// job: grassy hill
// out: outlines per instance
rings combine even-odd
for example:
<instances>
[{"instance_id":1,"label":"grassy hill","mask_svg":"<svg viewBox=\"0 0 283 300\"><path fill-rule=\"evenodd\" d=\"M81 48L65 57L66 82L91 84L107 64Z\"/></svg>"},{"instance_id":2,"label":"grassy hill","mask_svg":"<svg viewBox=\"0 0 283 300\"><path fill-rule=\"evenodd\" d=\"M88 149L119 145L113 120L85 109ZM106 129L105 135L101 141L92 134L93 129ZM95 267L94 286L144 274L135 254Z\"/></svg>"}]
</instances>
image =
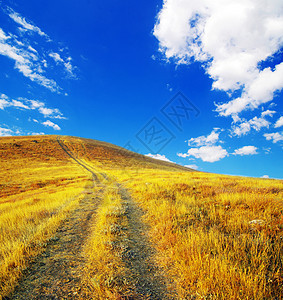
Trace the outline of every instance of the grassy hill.
<instances>
[{"instance_id":1,"label":"grassy hill","mask_svg":"<svg viewBox=\"0 0 283 300\"><path fill-rule=\"evenodd\" d=\"M63 136L32 136L26 137L2 137L0 141L0 299L37 299L44 297L71 299L282 299L283 271L283 202L282 198L283 182L278 180L235 177L198 172L175 164L157 160L137 154L108 143L87 139Z\"/></svg>"}]
</instances>

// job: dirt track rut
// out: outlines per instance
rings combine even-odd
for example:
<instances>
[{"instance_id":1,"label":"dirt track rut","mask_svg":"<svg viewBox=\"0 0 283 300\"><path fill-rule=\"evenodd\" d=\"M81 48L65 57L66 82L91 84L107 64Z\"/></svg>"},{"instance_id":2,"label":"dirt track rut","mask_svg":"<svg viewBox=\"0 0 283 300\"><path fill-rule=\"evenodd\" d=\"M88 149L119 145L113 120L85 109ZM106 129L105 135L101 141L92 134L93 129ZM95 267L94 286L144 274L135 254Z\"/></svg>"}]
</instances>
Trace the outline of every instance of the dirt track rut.
<instances>
[{"instance_id":1,"label":"dirt track rut","mask_svg":"<svg viewBox=\"0 0 283 300\"><path fill-rule=\"evenodd\" d=\"M128 245L127 243L128 250L123 257L123 261L131 274L129 279L136 295L135 297L129 299L147 299L162 300L177 299L173 296L173 290L170 292L168 288L168 282L166 282L165 277L162 273L162 270L155 264L153 259L155 252L153 247L149 241L148 236L148 228L142 221L143 212L135 203L130 196L127 190L118 184L119 192L127 208L127 217L129 225L127 229L128 233Z\"/></svg>"},{"instance_id":2,"label":"dirt track rut","mask_svg":"<svg viewBox=\"0 0 283 300\"><path fill-rule=\"evenodd\" d=\"M19 283L10 299L85 299L87 292L87 287L82 286L81 278L83 275L82 267L86 261L82 255L82 249L85 239L89 232L89 227L92 218L100 201L100 197L92 195L91 191L85 190L86 194L84 198L80 203L78 208L71 213L68 218L64 220L54 236L47 244L44 252L33 261L28 269L23 275Z\"/></svg>"},{"instance_id":3,"label":"dirt track rut","mask_svg":"<svg viewBox=\"0 0 283 300\"><path fill-rule=\"evenodd\" d=\"M85 196L74 211L70 212L69 216L62 222L55 235L47 244L42 254L35 258L31 263L29 268L25 271L14 292L8 299L96 299L95 295L89 295L90 289L85 285L85 281L81 280L84 275L84 267L86 260L83 254L83 247L90 232L90 226L94 221L96 211L101 201L102 196L106 187L108 179L107 175L103 173L99 173L93 168L76 157L64 142L58 139L58 143L64 152L72 159L92 174L94 185L99 187L94 195L92 187L85 190ZM128 209L129 232L128 251L123 260L130 271L132 280L131 285L137 296L133 297L126 297L121 296L121 299L174 299L168 293L165 282L165 280L157 266L152 263L153 249L150 244L146 235L147 229L141 219L143 213L136 205L129 195L126 189L117 183L113 183L117 185L119 192ZM100 182L102 177L104 183Z\"/></svg>"},{"instance_id":4,"label":"dirt track rut","mask_svg":"<svg viewBox=\"0 0 283 300\"><path fill-rule=\"evenodd\" d=\"M80 160L76 159L70 150L63 142L58 139L58 143L64 152L77 163L91 173L93 178L93 186L100 186L100 191L94 194L93 189L89 188L84 191L85 195L76 209L69 213L69 215L62 223L57 230L55 235L45 246L43 253L37 257L31 262L29 267L24 273L15 289L14 293L6 299L86 299L88 288L84 286L81 280L83 273L83 267L85 263L85 259L82 254L83 246L90 231L90 225L100 203L104 188L100 183L98 174L85 165Z\"/></svg>"}]
</instances>

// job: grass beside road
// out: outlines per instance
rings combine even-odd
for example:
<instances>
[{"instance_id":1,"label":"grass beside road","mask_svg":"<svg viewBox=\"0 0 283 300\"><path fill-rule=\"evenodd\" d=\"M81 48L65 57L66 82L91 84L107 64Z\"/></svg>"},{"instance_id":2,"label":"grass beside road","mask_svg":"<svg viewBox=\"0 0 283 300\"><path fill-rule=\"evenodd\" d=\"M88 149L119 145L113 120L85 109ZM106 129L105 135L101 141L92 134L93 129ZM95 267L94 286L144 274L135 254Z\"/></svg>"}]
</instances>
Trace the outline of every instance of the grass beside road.
<instances>
[{"instance_id":1,"label":"grass beside road","mask_svg":"<svg viewBox=\"0 0 283 300\"><path fill-rule=\"evenodd\" d=\"M283 295L283 266L282 262L283 254L283 181L235 177L195 172L191 173L168 172L153 170L142 170L137 177L133 172L132 176L117 174L131 191L133 197L146 213L144 221L148 223L151 229L150 233L152 244L156 246L157 254L156 259L164 269L166 274L174 281L180 299L190 298L199 299L281 299Z\"/></svg>"},{"instance_id":2,"label":"grass beside road","mask_svg":"<svg viewBox=\"0 0 283 300\"><path fill-rule=\"evenodd\" d=\"M0 165L2 171L0 175L0 269L0 297L9 294L23 271L28 265L30 258L35 256L42 252L48 240L52 237L62 220L66 218L70 210L74 209L83 196L82 192L86 185L90 184L91 180L90 176L81 168L65 159L58 149L57 143L48 141L44 137L35 144L39 148L31 147L30 138L14 142L11 137L1 144L2 149ZM54 155L49 159L49 151Z\"/></svg>"}]
</instances>

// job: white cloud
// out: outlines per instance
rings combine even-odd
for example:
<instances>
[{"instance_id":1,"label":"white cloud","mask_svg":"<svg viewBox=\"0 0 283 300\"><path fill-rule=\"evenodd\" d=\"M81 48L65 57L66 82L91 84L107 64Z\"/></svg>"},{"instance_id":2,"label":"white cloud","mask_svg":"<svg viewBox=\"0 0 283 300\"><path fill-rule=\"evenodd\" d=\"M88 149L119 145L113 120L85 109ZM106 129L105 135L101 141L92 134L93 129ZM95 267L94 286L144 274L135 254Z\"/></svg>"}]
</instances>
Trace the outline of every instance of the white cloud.
<instances>
[{"instance_id":1,"label":"white cloud","mask_svg":"<svg viewBox=\"0 0 283 300\"><path fill-rule=\"evenodd\" d=\"M263 104L272 100L275 92L280 91L283 87L283 62L282 64L277 65L274 71L269 68L267 68L262 71L254 71L257 72L252 81L245 84L244 90L241 97L232 100L227 103L218 105L216 111L218 111L220 115L224 116L228 116L232 114L237 114L244 110L249 109L254 109L258 107Z\"/></svg>"},{"instance_id":2,"label":"white cloud","mask_svg":"<svg viewBox=\"0 0 283 300\"><path fill-rule=\"evenodd\" d=\"M10 129L0 127L0 135L1 137L6 136L11 136L13 133L14 132Z\"/></svg>"},{"instance_id":3,"label":"white cloud","mask_svg":"<svg viewBox=\"0 0 283 300\"><path fill-rule=\"evenodd\" d=\"M276 143L280 141L283 141L283 134L278 132L274 133L264 134L264 136L266 139L267 140L272 140L273 143Z\"/></svg>"},{"instance_id":4,"label":"white cloud","mask_svg":"<svg viewBox=\"0 0 283 300\"><path fill-rule=\"evenodd\" d=\"M62 119L66 120L67 118L63 116L61 112L59 113L57 114L59 115L50 115L49 117L53 118L54 119Z\"/></svg>"},{"instance_id":5,"label":"white cloud","mask_svg":"<svg viewBox=\"0 0 283 300\"><path fill-rule=\"evenodd\" d=\"M1 94L0 97L0 109L2 109L2 111L5 107L9 106L9 101L7 100L8 98L5 94Z\"/></svg>"},{"instance_id":6,"label":"white cloud","mask_svg":"<svg viewBox=\"0 0 283 300\"><path fill-rule=\"evenodd\" d=\"M149 154L151 153L144 155L152 158L164 161L171 162L169 159L164 156L166 155L157 154L153 155L155 154Z\"/></svg>"},{"instance_id":7,"label":"white cloud","mask_svg":"<svg viewBox=\"0 0 283 300\"><path fill-rule=\"evenodd\" d=\"M265 148L263 148L265 154L270 154L271 152L271 148L269 147Z\"/></svg>"},{"instance_id":8,"label":"white cloud","mask_svg":"<svg viewBox=\"0 0 283 300\"><path fill-rule=\"evenodd\" d=\"M274 126L275 128L282 127L283 125L283 116L281 116L276 122Z\"/></svg>"},{"instance_id":9,"label":"white cloud","mask_svg":"<svg viewBox=\"0 0 283 300\"><path fill-rule=\"evenodd\" d=\"M273 115L277 112L275 111L265 110L267 111L263 111L261 114L262 117L269 116L269 117L273 117Z\"/></svg>"},{"instance_id":10,"label":"white cloud","mask_svg":"<svg viewBox=\"0 0 283 300\"><path fill-rule=\"evenodd\" d=\"M64 77L74 79L78 78L74 71L78 68L72 64L72 57L71 59L67 46L61 49L39 28L9 7L2 9L10 18L16 22L15 27L22 32L20 32L19 36L10 32L6 34L0 27L0 54L14 61L14 68L20 72L24 76L40 85L45 87L53 92L62 93L62 89L54 79L48 78L44 74L49 66L54 72L54 60L56 65L59 65L56 70L60 68L64 70ZM34 33L39 34L40 44L34 38ZM47 62L46 58L48 55L53 59ZM59 56L58 49L62 52ZM10 30L13 30L12 25Z\"/></svg>"},{"instance_id":11,"label":"white cloud","mask_svg":"<svg viewBox=\"0 0 283 300\"><path fill-rule=\"evenodd\" d=\"M190 148L186 154L179 154L179 156L183 157L187 157L192 156L196 158L199 158L206 162L214 162L224 158L224 157L228 156L228 152L220 146L203 146L199 148Z\"/></svg>"},{"instance_id":12,"label":"white cloud","mask_svg":"<svg viewBox=\"0 0 283 300\"><path fill-rule=\"evenodd\" d=\"M61 128L56 124L49 120L46 121L42 123L42 124L47 127L51 127L55 130L61 130Z\"/></svg>"},{"instance_id":13,"label":"white cloud","mask_svg":"<svg viewBox=\"0 0 283 300\"><path fill-rule=\"evenodd\" d=\"M261 176L261 178L269 178L269 176L268 175L265 175Z\"/></svg>"},{"instance_id":14,"label":"white cloud","mask_svg":"<svg viewBox=\"0 0 283 300\"><path fill-rule=\"evenodd\" d=\"M60 111L59 109L55 108L49 108L45 106L45 103L37 100L31 100L24 98L19 98L16 100L12 99L14 100L9 99L9 97L3 94L0 97L0 109L4 109L7 107L12 107L17 109L36 110L45 117L53 118L58 119L66 119Z\"/></svg>"},{"instance_id":15,"label":"white cloud","mask_svg":"<svg viewBox=\"0 0 283 300\"><path fill-rule=\"evenodd\" d=\"M41 68L38 56L31 50L27 47L23 46L19 47L16 39L9 36L5 34L0 27L0 55L7 57L15 62L15 68L26 77L35 82L47 88L53 92L59 92L61 88L57 84L53 79L49 79L42 75L39 71Z\"/></svg>"},{"instance_id":16,"label":"white cloud","mask_svg":"<svg viewBox=\"0 0 283 300\"><path fill-rule=\"evenodd\" d=\"M29 109L30 109L29 107L22 102L17 100L12 100L11 102L11 106L18 108Z\"/></svg>"},{"instance_id":17,"label":"white cloud","mask_svg":"<svg viewBox=\"0 0 283 300\"><path fill-rule=\"evenodd\" d=\"M247 155L252 155L257 154L257 147L253 146L245 146L241 148L235 150L233 154L236 155L242 155L240 156Z\"/></svg>"},{"instance_id":18,"label":"white cloud","mask_svg":"<svg viewBox=\"0 0 283 300\"><path fill-rule=\"evenodd\" d=\"M65 62L65 60L61 58L60 54L52 52L52 53L49 54L50 57L54 59L54 61L58 64L62 64L67 72L71 77L76 77L74 73L73 72L74 68L71 63L72 58L70 57L67 58Z\"/></svg>"},{"instance_id":19,"label":"white cloud","mask_svg":"<svg viewBox=\"0 0 283 300\"><path fill-rule=\"evenodd\" d=\"M249 122L245 121L246 122L243 122L237 126L232 126L231 132L235 135L238 136L246 135L251 130L251 126L250 126Z\"/></svg>"},{"instance_id":20,"label":"white cloud","mask_svg":"<svg viewBox=\"0 0 283 300\"><path fill-rule=\"evenodd\" d=\"M16 64L15 65L16 67L24 76L29 78L30 80L35 82L49 89L50 91L55 92L59 92L61 89L53 79L49 79L42 75L41 75L35 71L39 71L37 70L32 70L29 62L28 61L23 64L18 64L16 60Z\"/></svg>"},{"instance_id":21,"label":"white cloud","mask_svg":"<svg viewBox=\"0 0 283 300\"><path fill-rule=\"evenodd\" d=\"M198 138L192 138L188 140L188 145L191 146L195 146L195 148L190 148L187 153L177 153L178 156L184 158L192 156L196 158L199 158L207 162L214 162L219 160L227 156L228 156L228 152L220 146L218 146L214 145L218 142L223 142L219 140L219 135L222 130L218 128L214 128L210 134L206 136L205 135L197 137Z\"/></svg>"},{"instance_id":22,"label":"white cloud","mask_svg":"<svg viewBox=\"0 0 283 300\"><path fill-rule=\"evenodd\" d=\"M31 109L39 109L39 108L44 106L44 103L37 100L29 100L29 101L31 105Z\"/></svg>"},{"instance_id":23,"label":"white cloud","mask_svg":"<svg viewBox=\"0 0 283 300\"><path fill-rule=\"evenodd\" d=\"M249 120L240 120L243 122L238 125L233 125L231 129L232 134L239 136L245 135L253 129L257 131L259 131L263 128L269 128L270 122L263 117L255 117Z\"/></svg>"},{"instance_id":24,"label":"white cloud","mask_svg":"<svg viewBox=\"0 0 283 300\"><path fill-rule=\"evenodd\" d=\"M184 167L185 167L196 170L198 169L198 166L194 164L190 165L184 165Z\"/></svg>"},{"instance_id":25,"label":"white cloud","mask_svg":"<svg viewBox=\"0 0 283 300\"><path fill-rule=\"evenodd\" d=\"M65 69L67 72L71 77L72 78L76 78L76 76L73 71L74 71L75 68L73 66L70 61L66 61L68 62L64 62L63 64L65 68Z\"/></svg>"},{"instance_id":26,"label":"white cloud","mask_svg":"<svg viewBox=\"0 0 283 300\"><path fill-rule=\"evenodd\" d=\"M184 158L186 158L188 155L185 153L177 153L177 156Z\"/></svg>"},{"instance_id":27,"label":"white cloud","mask_svg":"<svg viewBox=\"0 0 283 300\"><path fill-rule=\"evenodd\" d=\"M154 35L159 41L160 50L168 60L172 59L178 64L188 64L194 60L202 63L207 73L213 80L213 88L224 91L231 95L236 91L240 91L240 96L226 103L218 104L216 109L220 115L225 116L237 114L246 109L255 109L260 105L272 100L276 91L280 91L283 86L283 63L279 63L272 69L268 67L262 68L260 63L271 58L283 45L283 6L281 0L241 0L237 1L231 0L189 0L164 0L163 5L154 28Z\"/></svg>"},{"instance_id":28,"label":"white cloud","mask_svg":"<svg viewBox=\"0 0 283 300\"><path fill-rule=\"evenodd\" d=\"M29 44L28 49L35 53L38 53L37 50L36 51L33 47L32 48Z\"/></svg>"},{"instance_id":29,"label":"white cloud","mask_svg":"<svg viewBox=\"0 0 283 300\"><path fill-rule=\"evenodd\" d=\"M63 60L58 53L55 53L53 52L49 54L50 57L54 59L55 62L59 63L60 62L65 62Z\"/></svg>"},{"instance_id":30,"label":"white cloud","mask_svg":"<svg viewBox=\"0 0 283 300\"><path fill-rule=\"evenodd\" d=\"M26 99L27 102L32 104L32 109L38 109L38 112L47 118L47 117L57 119L66 119L58 108L49 108L45 106L45 103L35 100L30 100Z\"/></svg>"},{"instance_id":31,"label":"white cloud","mask_svg":"<svg viewBox=\"0 0 283 300\"><path fill-rule=\"evenodd\" d=\"M200 136L196 138L192 138L188 140L188 145L191 146L198 146L196 147L207 145L212 145L216 143L219 139L219 135L220 133L218 128L214 128L210 134L206 136Z\"/></svg>"},{"instance_id":32,"label":"white cloud","mask_svg":"<svg viewBox=\"0 0 283 300\"><path fill-rule=\"evenodd\" d=\"M262 128L268 128L270 123L270 122L263 118L254 117L254 118L249 121L249 122L253 128L257 131L258 131Z\"/></svg>"},{"instance_id":33,"label":"white cloud","mask_svg":"<svg viewBox=\"0 0 283 300\"><path fill-rule=\"evenodd\" d=\"M31 23L31 22L26 21L26 19L12 9L10 8L8 8L8 13L9 17L13 20L23 28L26 30L31 31L37 33L42 36L44 36L48 38L48 35L43 32L40 28L32 24Z\"/></svg>"},{"instance_id":34,"label":"white cloud","mask_svg":"<svg viewBox=\"0 0 283 300\"><path fill-rule=\"evenodd\" d=\"M42 106L40 107L38 108L40 109L38 109L40 113L44 115L44 117L49 117L55 114L61 114L59 110L57 109L53 109Z\"/></svg>"},{"instance_id":35,"label":"white cloud","mask_svg":"<svg viewBox=\"0 0 283 300\"><path fill-rule=\"evenodd\" d=\"M236 123L242 121L242 120L238 115L234 114L231 115L233 122L231 123Z\"/></svg>"}]
</instances>

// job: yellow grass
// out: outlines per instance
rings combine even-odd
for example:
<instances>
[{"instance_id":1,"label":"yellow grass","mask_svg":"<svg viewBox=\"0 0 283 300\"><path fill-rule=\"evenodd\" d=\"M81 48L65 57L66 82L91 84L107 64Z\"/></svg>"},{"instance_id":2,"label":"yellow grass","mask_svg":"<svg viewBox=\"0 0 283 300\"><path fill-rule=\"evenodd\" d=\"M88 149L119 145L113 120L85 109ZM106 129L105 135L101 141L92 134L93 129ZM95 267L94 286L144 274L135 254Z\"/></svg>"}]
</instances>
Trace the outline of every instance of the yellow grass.
<instances>
[{"instance_id":1,"label":"yellow grass","mask_svg":"<svg viewBox=\"0 0 283 300\"><path fill-rule=\"evenodd\" d=\"M106 173L112 179L108 181L101 173L97 175L100 182L93 190L103 198L93 221L92 230L83 250L87 261L85 268L87 274L85 280L90 288L90 299L126 299L135 296L131 271L126 264L123 255L127 247L129 220L126 213L127 205L117 190L117 182L127 187L135 203L132 209L137 206L144 211L143 221L148 229L150 245L154 247L154 263L160 266L165 279L175 287L177 299L283 299L283 181L277 180L235 177L197 172L187 172L165 163L156 162L105 143L73 138L62 138L74 156L93 170ZM36 137L36 144L33 137L3 139L0 145L0 246L0 295L8 295L28 264L29 259L41 252L60 224L77 205L81 198L83 189L90 184L91 177L89 172L77 164L59 147L56 137Z\"/></svg>"},{"instance_id":2,"label":"yellow grass","mask_svg":"<svg viewBox=\"0 0 283 300\"><path fill-rule=\"evenodd\" d=\"M151 226L151 239L158 252L156 259L164 268L169 277L175 281L177 291L180 299L190 298L203 299L280 299L283 295L282 289L283 281L282 277L283 239L283 204L282 197L283 185L282 181L223 176L196 172L192 173L183 173L145 170L138 175L128 178L119 176L126 183L136 201L146 212L145 221Z\"/></svg>"},{"instance_id":3,"label":"yellow grass","mask_svg":"<svg viewBox=\"0 0 283 300\"><path fill-rule=\"evenodd\" d=\"M62 220L65 219L69 211L75 208L79 201L83 196L82 192L91 179L87 172L78 166L67 161L57 160L51 159L51 162L46 162L41 158L27 161L30 154L27 147L26 151L22 151L20 156L14 156L12 160L1 159L0 166L6 172L1 172L0 179L1 179L0 218L0 297L9 294L23 271L28 265L30 258L39 254L44 248L49 239L52 237ZM25 140L18 144L24 149L29 144ZM54 150L56 150L56 143L54 143Z\"/></svg>"},{"instance_id":4,"label":"yellow grass","mask_svg":"<svg viewBox=\"0 0 283 300\"><path fill-rule=\"evenodd\" d=\"M86 280L91 287L92 295L92 299L121 299L121 294L125 298L131 294L129 287L129 273L122 259L123 254L127 249L127 232L125 229L128 225L128 221L126 215L126 207L117 190L117 186L113 185L109 186L103 197L103 201L98 210L95 222L93 223L92 233L86 246L85 251L88 261L86 268L87 277Z\"/></svg>"}]
</instances>

